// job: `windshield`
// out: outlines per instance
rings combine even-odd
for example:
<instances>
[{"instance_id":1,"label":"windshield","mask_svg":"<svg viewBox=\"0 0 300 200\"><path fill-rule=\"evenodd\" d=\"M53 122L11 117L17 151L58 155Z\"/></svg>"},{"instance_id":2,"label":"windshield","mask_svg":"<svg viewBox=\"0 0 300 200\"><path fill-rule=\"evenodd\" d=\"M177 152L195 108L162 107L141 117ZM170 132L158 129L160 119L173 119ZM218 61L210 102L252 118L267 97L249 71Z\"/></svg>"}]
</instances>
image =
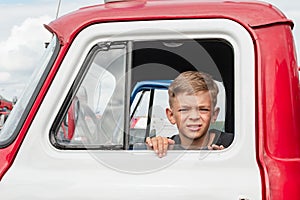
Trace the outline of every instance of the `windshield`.
<instances>
[{"instance_id":1,"label":"windshield","mask_svg":"<svg viewBox=\"0 0 300 200\"><path fill-rule=\"evenodd\" d=\"M58 41L56 37L53 37L52 41L49 44L41 58L31 78L29 79L30 81L20 98L14 107L3 127L3 128L0 132L0 147L6 146L13 141L15 137L18 133L20 128L24 122L31 108L33 102L32 100L36 98L37 93L36 93L39 89L41 80L49 68L50 61L53 61L54 52L56 52Z\"/></svg>"}]
</instances>

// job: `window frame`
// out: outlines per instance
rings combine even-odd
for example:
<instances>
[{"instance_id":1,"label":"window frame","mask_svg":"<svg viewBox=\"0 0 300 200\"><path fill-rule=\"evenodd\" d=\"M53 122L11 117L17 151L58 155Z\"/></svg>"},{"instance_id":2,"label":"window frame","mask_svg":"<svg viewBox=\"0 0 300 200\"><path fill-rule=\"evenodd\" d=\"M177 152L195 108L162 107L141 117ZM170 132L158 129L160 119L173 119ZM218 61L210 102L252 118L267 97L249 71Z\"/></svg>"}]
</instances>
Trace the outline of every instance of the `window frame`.
<instances>
[{"instance_id":1,"label":"window frame","mask_svg":"<svg viewBox=\"0 0 300 200\"><path fill-rule=\"evenodd\" d=\"M251 70L254 67L250 67L250 76L246 77L243 72L243 76L239 76L243 70L239 66L242 60L241 56L245 57L246 53L244 52L250 52L250 59L246 59L243 63L250 61L248 65L249 66L254 66L254 56L252 40L249 34L242 26L237 23L230 20L222 19L196 19L198 20L182 20L184 24L188 21L188 29L184 26L180 27L177 23L181 20L158 20L159 25L169 23L166 28L175 27L174 25L176 24L178 31L183 31L179 34L186 34L190 37L200 39L220 38L228 41L233 46L234 54L234 78L235 82L234 89L234 98L236 103L235 108L235 119L240 117L246 115L240 112L241 100L236 94L239 92L243 93L240 86L236 83L244 79L250 80L247 86L254 85L254 74ZM149 27L153 27L153 21L149 21L145 22L119 22L104 24L97 24L89 27L81 32L78 41L75 40L74 45L84 40L84 44L89 44L83 48L89 47L95 42L113 40L115 37L110 35L117 35L118 40L134 40L138 41L154 39L162 39L166 38L170 39L169 35L165 34L165 35L158 31L151 35L147 29L148 26L137 33L135 31L142 25L150 23ZM252 121L249 123L253 124L253 127L250 131L254 132L255 123L254 118L254 102L250 106L247 110L251 112L246 113ZM131 30L136 34L126 34L122 35L118 34L121 28L115 28L121 25L122 30L130 32ZM202 31L194 25L199 22L202 27L210 27L207 29L203 29L206 31ZM240 130L242 125L237 124L235 120L234 124L237 129ZM229 25L230 28L223 30L224 24ZM250 92L254 97L254 89L250 90ZM171 39L178 39L176 36L172 35ZM238 138L235 137L233 143L234 144ZM241 32L243 37L239 37ZM244 42L245 37L248 42ZM102 34L98 33L105 30ZM73 72L76 73L78 69ZM94 30L100 30L98 32ZM85 37L89 39L84 39Z\"/></svg>"},{"instance_id":2,"label":"window frame","mask_svg":"<svg viewBox=\"0 0 300 200\"><path fill-rule=\"evenodd\" d=\"M112 150L120 150L128 148L126 145L129 137L127 134L129 130L127 120L124 121L124 128L125 126L123 137L123 145L91 145L87 148L84 144L82 145L66 145L58 142L55 136L64 120L67 114L75 96L91 66L98 52L102 51L106 51L105 43L98 43L93 46L87 55L73 83L72 84L71 88L67 94L66 98L65 98L61 108L58 113L50 130L49 138L51 143L55 148L63 150L88 150L86 149L93 150L105 149ZM125 46L126 52L126 64L125 75L129 70L130 63L131 41L116 41L115 44L112 43L108 45L117 45L119 43ZM125 102L124 111L124 117L130 112L127 105L129 101L129 95L127 91L131 91L127 87L129 86L128 81L129 76L126 76L125 83L125 88L124 98Z\"/></svg>"}]
</instances>

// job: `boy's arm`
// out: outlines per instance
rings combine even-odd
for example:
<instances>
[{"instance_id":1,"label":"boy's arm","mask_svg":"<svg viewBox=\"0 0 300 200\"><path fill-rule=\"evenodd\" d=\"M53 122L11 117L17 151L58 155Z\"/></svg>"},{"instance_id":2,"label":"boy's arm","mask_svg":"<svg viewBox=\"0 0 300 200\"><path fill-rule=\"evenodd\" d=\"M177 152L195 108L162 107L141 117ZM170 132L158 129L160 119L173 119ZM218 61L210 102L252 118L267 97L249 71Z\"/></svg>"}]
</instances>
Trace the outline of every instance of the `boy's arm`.
<instances>
[{"instance_id":1,"label":"boy's arm","mask_svg":"<svg viewBox=\"0 0 300 200\"><path fill-rule=\"evenodd\" d=\"M155 151L155 152L160 158L166 155L168 148L169 145L171 145L175 144L175 141L166 137L157 136L152 138L148 137L146 138L146 142L147 146Z\"/></svg>"}]
</instances>

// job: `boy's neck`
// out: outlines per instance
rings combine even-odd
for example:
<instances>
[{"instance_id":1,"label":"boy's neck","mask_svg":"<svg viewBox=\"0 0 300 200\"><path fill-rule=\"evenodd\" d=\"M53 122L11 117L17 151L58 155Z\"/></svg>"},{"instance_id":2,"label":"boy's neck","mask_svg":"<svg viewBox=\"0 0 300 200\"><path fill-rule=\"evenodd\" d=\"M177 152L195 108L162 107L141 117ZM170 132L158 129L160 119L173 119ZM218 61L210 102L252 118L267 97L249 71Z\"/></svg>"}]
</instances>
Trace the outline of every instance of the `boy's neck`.
<instances>
[{"instance_id":1,"label":"boy's neck","mask_svg":"<svg viewBox=\"0 0 300 200\"><path fill-rule=\"evenodd\" d=\"M195 150L201 148L210 146L214 138L214 134L210 134L208 131L207 133L202 136L202 137L195 139L188 138L181 134L179 134L179 135L181 142L181 146L185 148L186 149L192 150L195 149Z\"/></svg>"}]
</instances>

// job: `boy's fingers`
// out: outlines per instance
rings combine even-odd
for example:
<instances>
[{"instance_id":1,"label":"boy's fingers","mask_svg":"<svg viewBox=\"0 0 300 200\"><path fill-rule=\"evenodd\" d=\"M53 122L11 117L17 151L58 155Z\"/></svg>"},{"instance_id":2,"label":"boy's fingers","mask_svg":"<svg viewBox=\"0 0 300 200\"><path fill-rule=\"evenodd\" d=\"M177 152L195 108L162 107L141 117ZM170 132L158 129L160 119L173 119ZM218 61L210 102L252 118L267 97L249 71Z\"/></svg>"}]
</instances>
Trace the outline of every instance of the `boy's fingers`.
<instances>
[{"instance_id":1,"label":"boy's fingers","mask_svg":"<svg viewBox=\"0 0 300 200\"><path fill-rule=\"evenodd\" d=\"M149 148L150 146L160 158L161 157L165 156L168 149L169 145L175 144L175 141L171 139L169 139L165 137L158 136L156 137L152 137L154 138L147 137L145 141Z\"/></svg>"},{"instance_id":2,"label":"boy's fingers","mask_svg":"<svg viewBox=\"0 0 300 200\"><path fill-rule=\"evenodd\" d=\"M211 146L211 150L223 150L224 148L224 146L223 145L217 146L219 145L212 144ZM210 148L209 147L209 149L210 149Z\"/></svg>"},{"instance_id":3,"label":"boy's fingers","mask_svg":"<svg viewBox=\"0 0 300 200\"><path fill-rule=\"evenodd\" d=\"M168 138L163 138L163 156L165 156L167 152L169 144L171 144L168 142L170 142Z\"/></svg>"},{"instance_id":4,"label":"boy's fingers","mask_svg":"<svg viewBox=\"0 0 300 200\"><path fill-rule=\"evenodd\" d=\"M164 146L168 144L165 144L165 139L160 136L157 137L158 147L158 153L159 157L162 157L164 154L165 153L164 150L165 147Z\"/></svg>"},{"instance_id":5,"label":"boy's fingers","mask_svg":"<svg viewBox=\"0 0 300 200\"><path fill-rule=\"evenodd\" d=\"M170 145L174 145L175 143L175 141L171 139L167 138L163 138L164 140L164 147L163 145L164 149L163 150L164 156L167 152L167 150L168 150Z\"/></svg>"},{"instance_id":6,"label":"boy's fingers","mask_svg":"<svg viewBox=\"0 0 300 200\"><path fill-rule=\"evenodd\" d=\"M153 146L152 141L150 137L147 137L146 140L146 144L150 146L151 148Z\"/></svg>"},{"instance_id":7,"label":"boy's fingers","mask_svg":"<svg viewBox=\"0 0 300 200\"><path fill-rule=\"evenodd\" d=\"M154 138L152 138L153 146L153 148L157 154L160 158L166 155L166 152L168 148L168 138L160 137L162 136L158 136Z\"/></svg>"},{"instance_id":8,"label":"boy's fingers","mask_svg":"<svg viewBox=\"0 0 300 200\"><path fill-rule=\"evenodd\" d=\"M171 139L168 138L167 141L168 139L168 144L171 145L175 144L175 141Z\"/></svg>"},{"instance_id":9,"label":"boy's fingers","mask_svg":"<svg viewBox=\"0 0 300 200\"><path fill-rule=\"evenodd\" d=\"M156 154L157 153L158 155L158 142L156 138L151 138L152 146L152 147Z\"/></svg>"},{"instance_id":10,"label":"boy's fingers","mask_svg":"<svg viewBox=\"0 0 300 200\"><path fill-rule=\"evenodd\" d=\"M174 148L175 141L171 139L168 139L169 147L168 145L168 150L173 150Z\"/></svg>"}]
</instances>

